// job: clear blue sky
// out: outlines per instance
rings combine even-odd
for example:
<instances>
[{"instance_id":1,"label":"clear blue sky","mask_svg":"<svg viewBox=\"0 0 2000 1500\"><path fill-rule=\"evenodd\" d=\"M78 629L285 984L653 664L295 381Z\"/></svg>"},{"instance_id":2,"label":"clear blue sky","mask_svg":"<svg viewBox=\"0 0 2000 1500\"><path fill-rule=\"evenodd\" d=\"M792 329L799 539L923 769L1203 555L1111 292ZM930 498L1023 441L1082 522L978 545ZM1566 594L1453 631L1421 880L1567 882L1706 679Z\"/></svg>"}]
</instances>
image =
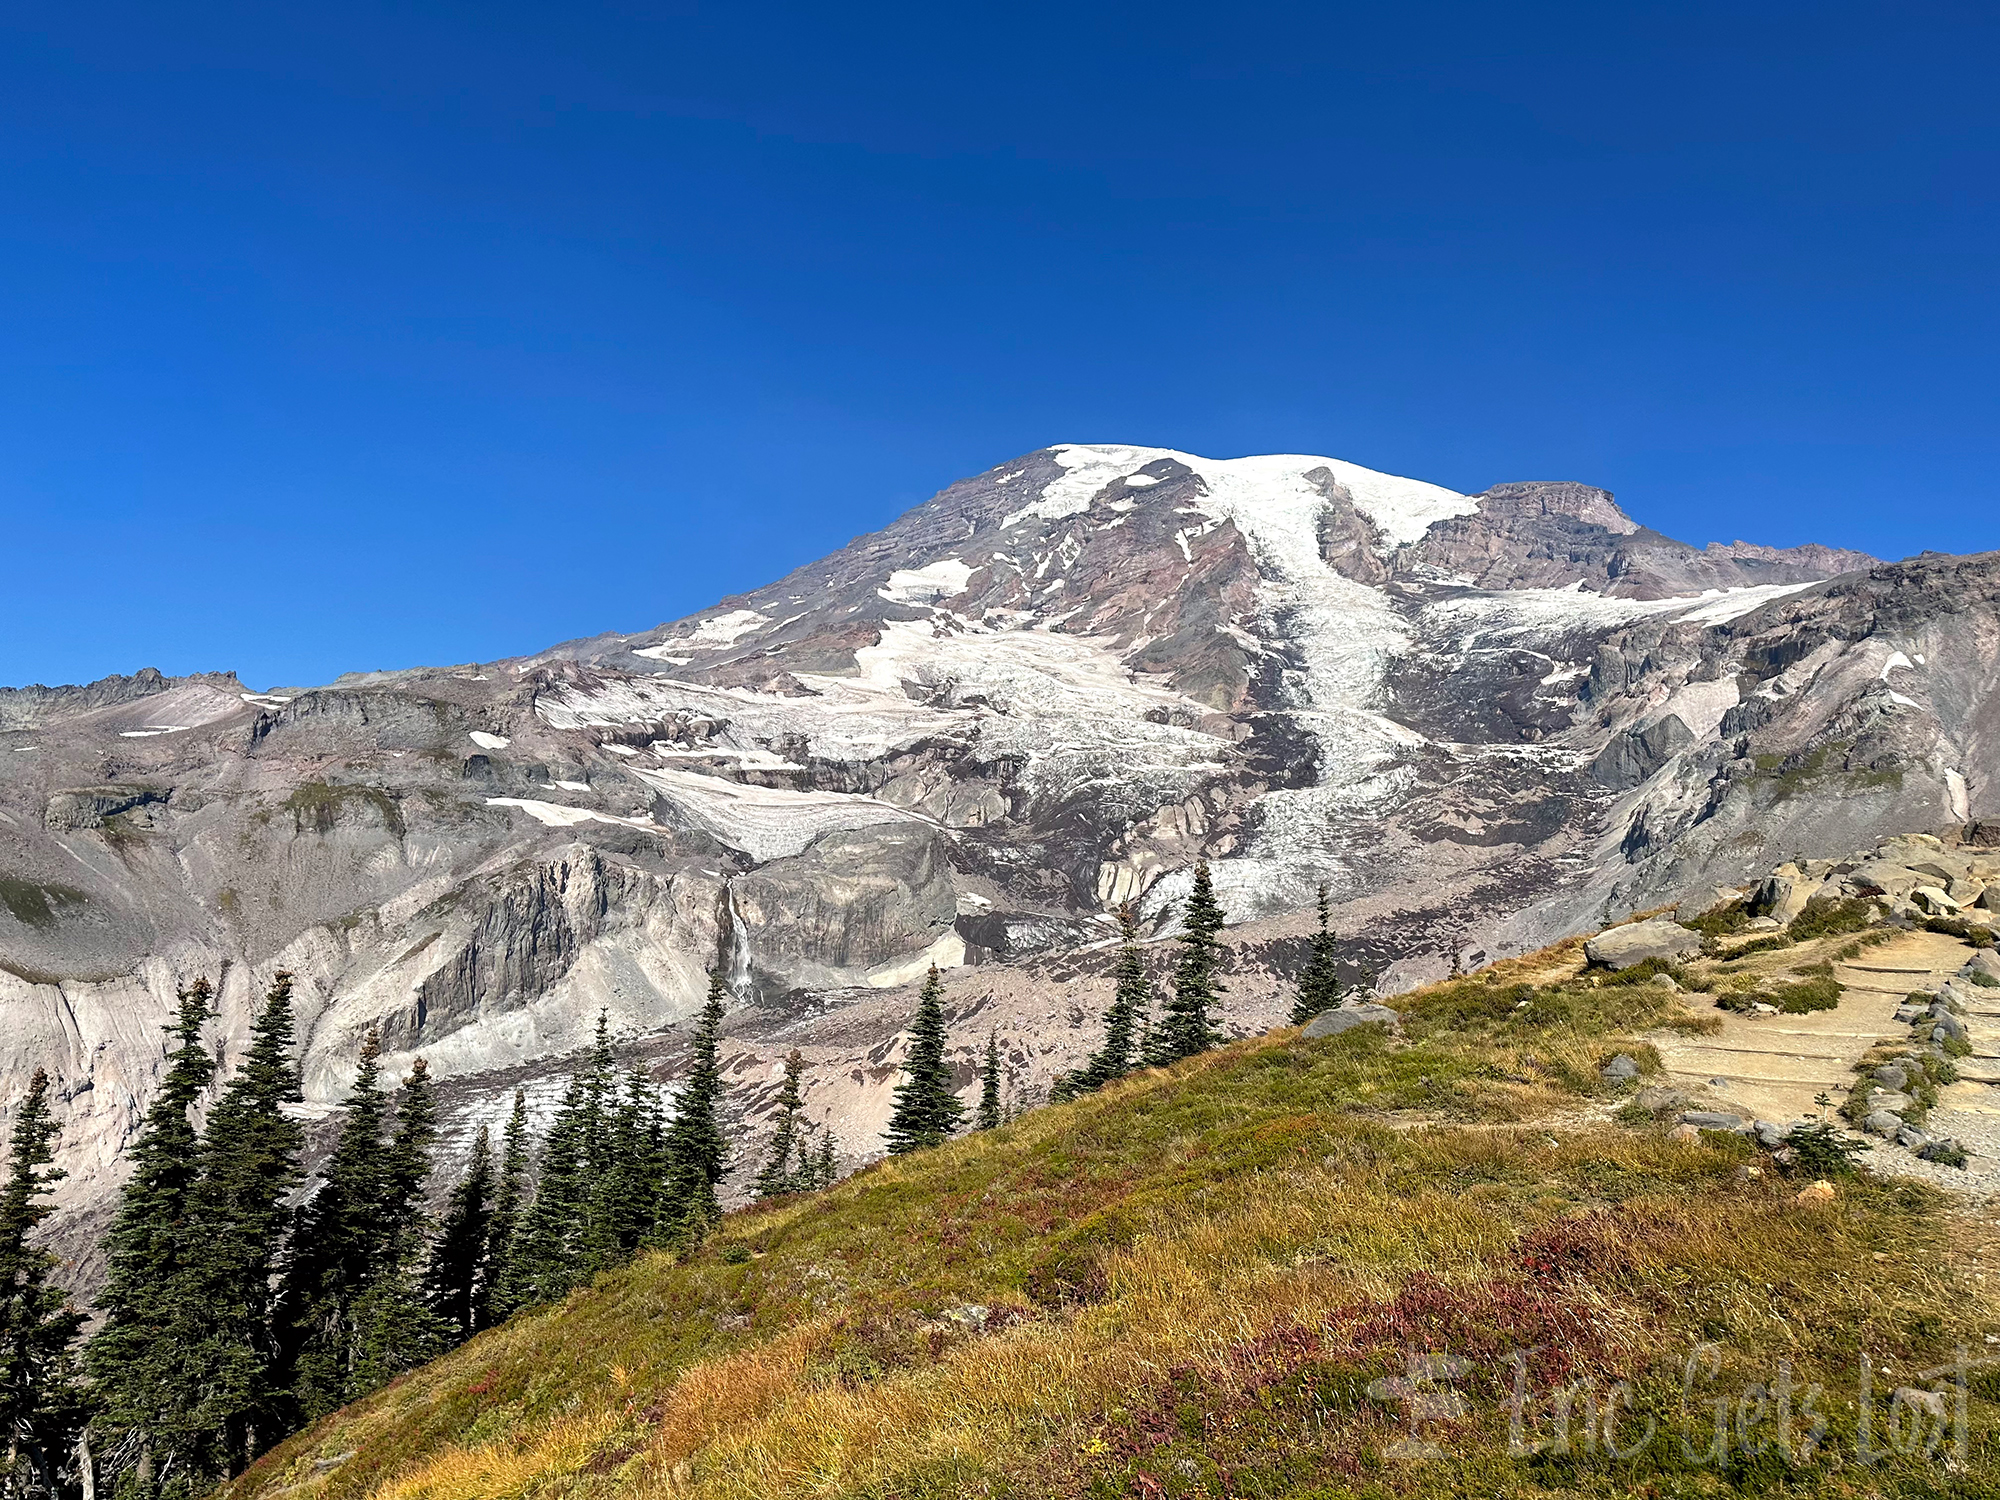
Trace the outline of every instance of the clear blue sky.
<instances>
[{"instance_id":1,"label":"clear blue sky","mask_svg":"<svg viewBox=\"0 0 2000 1500\"><path fill-rule=\"evenodd\" d=\"M0 683L232 667L257 686L322 681L343 670L487 659L675 617L822 554L965 474L1054 441L1126 441L1209 453L1320 452L1470 490L1513 478L1577 478L1610 487L1638 518L1688 540L1828 541L1887 554L1996 547L1996 16L1991 4L813 4L80 4L0 16Z\"/></svg>"}]
</instances>

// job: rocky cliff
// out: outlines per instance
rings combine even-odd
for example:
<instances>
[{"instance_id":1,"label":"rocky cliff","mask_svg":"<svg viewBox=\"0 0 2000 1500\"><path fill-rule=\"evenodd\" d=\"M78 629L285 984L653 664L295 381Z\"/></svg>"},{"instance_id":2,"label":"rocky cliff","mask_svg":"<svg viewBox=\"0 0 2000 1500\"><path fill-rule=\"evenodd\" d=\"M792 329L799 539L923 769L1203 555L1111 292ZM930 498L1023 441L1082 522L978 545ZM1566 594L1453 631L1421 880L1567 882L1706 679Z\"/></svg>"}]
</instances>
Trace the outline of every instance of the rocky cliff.
<instances>
[{"instance_id":1,"label":"rocky cliff","mask_svg":"<svg viewBox=\"0 0 2000 1500\"><path fill-rule=\"evenodd\" d=\"M1215 461L1165 450L1063 446L953 485L879 532L775 583L651 631L568 642L530 659L353 678L301 693L254 694L228 676L137 676L0 697L0 1093L41 1062L63 1079L72 1221L82 1227L117 1180L117 1155L148 1095L173 987L201 972L220 982L224 1050L240 1042L253 996L279 967L298 976L311 1108L340 1097L362 1032L379 1026L397 1068L422 1053L449 1082L454 1130L494 1118L517 1083L543 1104L601 1008L665 1078L712 964L731 976L736 1096L753 1124L792 1045L814 1064L809 1106L856 1156L874 1149L913 982L933 962L948 970L962 1060L997 1029L1019 1091L1032 1092L1089 1046L1112 908L1133 900L1162 940L1194 861L1208 859L1237 926L1232 1025L1271 1024L1313 886L1332 885L1352 975L1392 990L1452 967L1884 835L2000 819L1991 788L2000 561L1926 556L1892 566L1824 547L1685 546L1631 521L1606 492L1578 484L1506 484L1472 496L1314 456Z\"/></svg>"}]
</instances>

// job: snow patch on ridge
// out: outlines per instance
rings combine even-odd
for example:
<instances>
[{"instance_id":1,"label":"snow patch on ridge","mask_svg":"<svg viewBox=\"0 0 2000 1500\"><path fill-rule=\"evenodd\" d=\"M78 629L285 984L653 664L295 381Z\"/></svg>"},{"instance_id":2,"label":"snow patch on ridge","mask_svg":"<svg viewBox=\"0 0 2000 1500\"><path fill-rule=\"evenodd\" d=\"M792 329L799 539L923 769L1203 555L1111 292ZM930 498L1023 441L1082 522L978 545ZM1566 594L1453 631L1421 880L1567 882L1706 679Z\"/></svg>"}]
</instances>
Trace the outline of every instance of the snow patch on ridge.
<instances>
[{"instance_id":1,"label":"snow patch on ridge","mask_svg":"<svg viewBox=\"0 0 2000 1500\"><path fill-rule=\"evenodd\" d=\"M928 605L962 594L974 569L955 557L935 562L923 568L895 570L890 575L886 586L877 590L879 597L894 603L913 605Z\"/></svg>"},{"instance_id":2,"label":"snow patch on ridge","mask_svg":"<svg viewBox=\"0 0 2000 1500\"><path fill-rule=\"evenodd\" d=\"M1112 445L1062 445L1050 450L1065 472L1046 486L1038 499L1005 517L1003 528L1030 516L1057 520L1087 510L1093 496L1118 478L1129 478L1139 469L1162 459L1171 459L1197 472L1212 495L1224 488L1240 493L1254 489L1281 503L1295 492L1313 496L1313 506L1308 512L1308 536L1313 535L1321 494L1304 475L1325 468L1353 497L1355 504L1391 547L1419 539L1436 521L1477 512L1472 499L1433 484L1377 472L1339 459L1306 455L1272 455L1219 461L1173 450ZM1142 475L1137 483L1157 482Z\"/></svg>"}]
</instances>

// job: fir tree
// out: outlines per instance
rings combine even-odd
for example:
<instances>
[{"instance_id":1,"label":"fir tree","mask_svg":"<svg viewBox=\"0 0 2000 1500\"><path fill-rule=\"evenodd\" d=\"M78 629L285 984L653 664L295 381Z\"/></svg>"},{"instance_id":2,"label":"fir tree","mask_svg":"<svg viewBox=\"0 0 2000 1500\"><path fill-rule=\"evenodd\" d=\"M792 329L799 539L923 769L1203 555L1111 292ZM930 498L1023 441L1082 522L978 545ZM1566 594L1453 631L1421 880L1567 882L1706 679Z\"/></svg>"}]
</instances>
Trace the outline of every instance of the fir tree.
<instances>
[{"instance_id":1,"label":"fir tree","mask_svg":"<svg viewBox=\"0 0 2000 1500\"><path fill-rule=\"evenodd\" d=\"M999 1050L997 1044L997 1029L990 1028L981 1071L981 1095L976 1117L975 1129L984 1131L997 1128L1002 1122L1001 1089L1002 1076Z\"/></svg>"},{"instance_id":2,"label":"fir tree","mask_svg":"<svg viewBox=\"0 0 2000 1500\"><path fill-rule=\"evenodd\" d=\"M497 1191L488 1231L485 1280L481 1295L491 1324L503 1322L519 1304L522 1296L514 1252L527 1192L527 1123L524 1091L517 1089L504 1136Z\"/></svg>"},{"instance_id":3,"label":"fir tree","mask_svg":"<svg viewBox=\"0 0 2000 1500\"><path fill-rule=\"evenodd\" d=\"M382 1137L389 1104L380 1083L379 1038L372 1029L364 1039L356 1075L342 1109L341 1129L321 1185L299 1212L283 1286L281 1322L292 1394L302 1426L346 1403L353 1366L356 1305L370 1284L388 1246L383 1210L391 1186L391 1159Z\"/></svg>"},{"instance_id":4,"label":"fir tree","mask_svg":"<svg viewBox=\"0 0 2000 1500\"><path fill-rule=\"evenodd\" d=\"M37 1489L50 1496L56 1495L56 1471L82 1421L82 1406L71 1343L86 1319L70 1305L66 1292L51 1283L56 1257L31 1242L34 1232L53 1211L47 1194L65 1174L51 1167L58 1126L50 1109L48 1074L37 1067L17 1113L9 1149L7 1175L0 1187L0 1429L8 1446L3 1474L8 1490L16 1496Z\"/></svg>"},{"instance_id":5,"label":"fir tree","mask_svg":"<svg viewBox=\"0 0 2000 1500\"><path fill-rule=\"evenodd\" d=\"M1290 1015L1291 1024L1300 1025L1339 1004L1339 991L1335 937L1331 931L1328 886L1321 882L1317 895L1318 929L1311 941L1311 952L1299 978L1297 996Z\"/></svg>"},{"instance_id":6,"label":"fir tree","mask_svg":"<svg viewBox=\"0 0 2000 1500\"><path fill-rule=\"evenodd\" d=\"M1142 950L1138 940L1138 916L1129 903L1118 912L1122 936L1113 998L1104 1015L1105 1036L1100 1048L1078 1075L1078 1082L1083 1089L1095 1089L1130 1072L1139 1053L1139 1028L1149 1020L1151 1009L1151 991Z\"/></svg>"},{"instance_id":7,"label":"fir tree","mask_svg":"<svg viewBox=\"0 0 2000 1500\"><path fill-rule=\"evenodd\" d=\"M135 1473L125 1489L143 1500L154 1493L154 1477L162 1463L184 1473L198 1460L200 1447L184 1365L188 1355L176 1335L186 1330L179 1299L186 1296L191 1247L188 1223L199 1167L192 1109L212 1081L217 1067L201 1036L212 1013L213 992L204 978L179 991L176 1019L163 1029L173 1041L166 1054L166 1071L129 1153L132 1167L115 1220L104 1241L108 1275L97 1302L103 1321L84 1353L98 1429L135 1449Z\"/></svg>"},{"instance_id":8,"label":"fir tree","mask_svg":"<svg viewBox=\"0 0 2000 1500\"><path fill-rule=\"evenodd\" d=\"M931 965L911 1028L907 1058L903 1065L906 1078L896 1089L896 1101L885 1137L891 1154L903 1154L942 1143L959 1124L964 1107L952 1088L951 1072L943 1057L946 1039L942 1000L944 987L937 967Z\"/></svg>"},{"instance_id":9,"label":"fir tree","mask_svg":"<svg viewBox=\"0 0 2000 1500\"><path fill-rule=\"evenodd\" d=\"M598 1182L595 1216L603 1222L601 1237L610 1263L626 1258L655 1235L665 1188L664 1137L658 1094L645 1068L634 1066L627 1075L625 1095L618 1103L612 1122L608 1163Z\"/></svg>"},{"instance_id":10,"label":"fir tree","mask_svg":"<svg viewBox=\"0 0 2000 1500\"><path fill-rule=\"evenodd\" d=\"M1205 861L1197 866L1191 893L1184 911L1180 950L1174 965L1172 993L1166 1004L1160 1025L1153 1031L1148 1061L1160 1066L1207 1051L1222 1039L1210 1011L1219 1001L1222 987L1216 978L1223 952L1215 937L1223 927L1223 914L1213 892L1209 868Z\"/></svg>"},{"instance_id":11,"label":"fir tree","mask_svg":"<svg viewBox=\"0 0 2000 1500\"><path fill-rule=\"evenodd\" d=\"M813 1185L817 1190L833 1186L838 1179L835 1141L829 1124L822 1132L814 1172Z\"/></svg>"},{"instance_id":12,"label":"fir tree","mask_svg":"<svg viewBox=\"0 0 2000 1500\"><path fill-rule=\"evenodd\" d=\"M299 1181L304 1129L285 1112L302 1098L293 1052L294 1030L290 974L279 971L252 1026L245 1059L208 1114L198 1152L200 1175L193 1197L185 1290L177 1297L172 1339L187 1355L182 1388L195 1399L193 1426L203 1437L201 1454L189 1456L179 1485L198 1493L222 1477L233 1476L283 1432L288 1405L273 1319L273 1277L290 1215L285 1202Z\"/></svg>"},{"instance_id":13,"label":"fir tree","mask_svg":"<svg viewBox=\"0 0 2000 1500\"><path fill-rule=\"evenodd\" d=\"M802 1100L800 1081L803 1070L802 1054L795 1048L786 1059L784 1079L777 1101L778 1111L771 1142L753 1189L760 1200L811 1188L812 1181L801 1122Z\"/></svg>"},{"instance_id":14,"label":"fir tree","mask_svg":"<svg viewBox=\"0 0 2000 1500\"><path fill-rule=\"evenodd\" d=\"M584 1149L587 1081L581 1071L571 1077L542 1148L538 1184L511 1245L507 1302L509 1309L551 1303L567 1295L579 1283L578 1246L581 1222L592 1190Z\"/></svg>"},{"instance_id":15,"label":"fir tree","mask_svg":"<svg viewBox=\"0 0 2000 1500\"><path fill-rule=\"evenodd\" d=\"M424 1232L420 1204L436 1133L435 1092L423 1059L417 1059L397 1101L394 1136L385 1142L389 1101L380 1086L379 1040L372 1030L365 1039L355 1082L343 1109L342 1129L322 1185L302 1211L284 1286L293 1396L302 1422L308 1422L370 1391L443 1349L444 1328L423 1303L419 1281Z\"/></svg>"},{"instance_id":16,"label":"fir tree","mask_svg":"<svg viewBox=\"0 0 2000 1500\"><path fill-rule=\"evenodd\" d=\"M719 972L711 975L710 989L694 1033L690 1071L677 1096L673 1121L666 1138L668 1182L661 1228L667 1238L682 1244L698 1241L721 1215L716 1190L726 1171L728 1150L719 1115L723 1089L719 1056L720 1030L727 991Z\"/></svg>"},{"instance_id":17,"label":"fir tree","mask_svg":"<svg viewBox=\"0 0 2000 1500\"><path fill-rule=\"evenodd\" d=\"M490 1260L493 1225L493 1165L488 1129L480 1126L464 1175L450 1192L424 1276L425 1299L432 1312L447 1323L461 1342L491 1324Z\"/></svg>"}]
</instances>

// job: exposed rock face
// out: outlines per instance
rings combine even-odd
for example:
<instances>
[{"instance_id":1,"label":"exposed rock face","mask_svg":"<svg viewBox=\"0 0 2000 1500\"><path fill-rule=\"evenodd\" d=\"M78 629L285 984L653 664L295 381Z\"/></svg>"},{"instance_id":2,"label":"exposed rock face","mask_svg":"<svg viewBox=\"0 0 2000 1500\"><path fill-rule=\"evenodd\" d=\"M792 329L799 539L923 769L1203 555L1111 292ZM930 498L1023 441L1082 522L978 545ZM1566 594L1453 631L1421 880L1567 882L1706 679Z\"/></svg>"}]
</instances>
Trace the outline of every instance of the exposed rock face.
<instances>
[{"instance_id":1,"label":"exposed rock face","mask_svg":"<svg viewBox=\"0 0 2000 1500\"><path fill-rule=\"evenodd\" d=\"M542 1109L601 1008L670 1077L687 1018L720 962L735 992L736 1096L756 1115L791 1044L808 1054L814 1117L834 1120L849 1157L875 1149L913 983L933 961L949 971L963 1075L995 1026L1020 1089L1038 1088L1090 1049L1112 907L1137 901L1150 937L1168 936L1195 861L1210 860L1243 955L1230 1024L1270 1025L1302 935L1286 926L1323 879L1333 888L1347 974L1390 991L1470 962L1894 833L2000 818L1989 783L2000 725L1989 688L2000 651L2000 559L1926 557L1891 566L1821 548L1687 547L1637 525L1603 491L1571 483L1502 485L1474 497L1312 456L1215 461L1151 448L1046 449L954 485L885 528L777 582L653 630L566 643L528 660L350 678L300 694L251 695L231 678L138 676L0 697L0 1098L39 1061L71 1095L64 1149L72 1203L101 1204L153 1079L173 987L203 972L220 983L222 1043L239 1047L254 997L280 966L299 976L309 1101L322 1111L340 1097L362 1032L379 1025L399 1069L420 1051L447 1083L461 1138L523 1085Z\"/></svg>"}]
</instances>

